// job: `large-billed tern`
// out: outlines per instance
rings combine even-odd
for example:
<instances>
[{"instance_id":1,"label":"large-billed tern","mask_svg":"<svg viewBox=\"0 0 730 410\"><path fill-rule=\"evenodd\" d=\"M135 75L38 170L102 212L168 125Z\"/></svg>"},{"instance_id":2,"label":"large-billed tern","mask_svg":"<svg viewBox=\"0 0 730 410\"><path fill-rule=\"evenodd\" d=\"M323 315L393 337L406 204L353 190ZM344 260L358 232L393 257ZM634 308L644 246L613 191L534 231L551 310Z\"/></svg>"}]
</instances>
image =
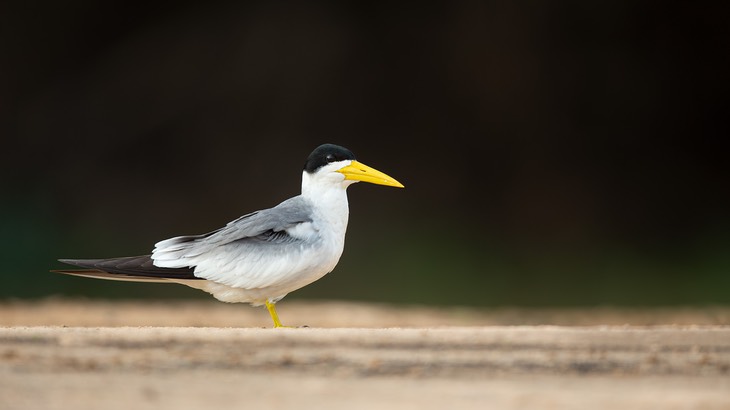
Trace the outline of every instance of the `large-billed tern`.
<instances>
[{"instance_id":1,"label":"large-billed tern","mask_svg":"<svg viewBox=\"0 0 730 410\"><path fill-rule=\"evenodd\" d=\"M349 212L346 190L349 185L359 181L402 188L402 184L384 173L356 161L353 153L344 147L325 143L314 150L305 162L302 178L301 194L282 202L275 207L247 214L214 231L202 235L180 236L158 242L150 255L104 259L60 259L64 263L84 268L80 270L58 270L54 272L87 277L128 281L178 283L208 292L220 301L249 303L255 306L265 305L276 327L282 327L274 304L291 292L316 281L334 269L343 251Z\"/></svg>"}]
</instances>

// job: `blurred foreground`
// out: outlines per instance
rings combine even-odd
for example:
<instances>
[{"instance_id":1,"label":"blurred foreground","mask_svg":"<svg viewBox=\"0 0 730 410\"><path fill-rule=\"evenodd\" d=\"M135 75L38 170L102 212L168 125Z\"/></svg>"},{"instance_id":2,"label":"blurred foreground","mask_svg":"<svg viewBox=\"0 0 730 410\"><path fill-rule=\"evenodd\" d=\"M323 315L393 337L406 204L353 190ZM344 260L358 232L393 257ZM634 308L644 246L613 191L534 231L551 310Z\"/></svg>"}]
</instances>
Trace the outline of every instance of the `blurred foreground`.
<instances>
[{"instance_id":1,"label":"blurred foreground","mask_svg":"<svg viewBox=\"0 0 730 410\"><path fill-rule=\"evenodd\" d=\"M108 302L54 299L0 303L0 408L7 410L38 408L49 409L185 409L237 407L245 408L392 409L616 409L730 409L730 308L612 309L495 309L411 307L333 302L283 302L279 310L286 324L312 326L298 329L271 329L266 310L212 302L173 301L152 303L140 301Z\"/></svg>"},{"instance_id":2,"label":"blurred foreground","mask_svg":"<svg viewBox=\"0 0 730 410\"><path fill-rule=\"evenodd\" d=\"M0 360L0 408L7 410L38 408L49 409L153 409L240 408L395 409L618 409L730 409L730 330L728 309L566 310L398 308L345 303L292 303L282 305L281 313L289 324L309 323L312 328L278 329L250 327L270 325L265 310L211 303L98 303L48 300L40 302L0 303ZM588 325L582 326L477 326L527 323ZM359 326L372 328L328 328L338 326Z\"/></svg>"}]
</instances>

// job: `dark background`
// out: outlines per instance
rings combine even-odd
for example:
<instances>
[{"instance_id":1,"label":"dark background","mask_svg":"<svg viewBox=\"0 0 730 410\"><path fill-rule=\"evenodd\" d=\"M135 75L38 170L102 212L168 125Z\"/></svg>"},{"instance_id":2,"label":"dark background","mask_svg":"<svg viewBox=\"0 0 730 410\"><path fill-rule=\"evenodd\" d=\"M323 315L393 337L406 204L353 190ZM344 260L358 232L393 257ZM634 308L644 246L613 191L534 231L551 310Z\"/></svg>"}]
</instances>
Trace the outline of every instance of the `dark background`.
<instances>
[{"instance_id":1,"label":"dark background","mask_svg":"<svg viewBox=\"0 0 730 410\"><path fill-rule=\"evenodd\" d=\"M2 138L0 192L1 298L60 296L129 297L208 297L201 292L171 285L140 285L67 277L47 272L62 267L57 258L109 257L150 253L155 241L178 235L208 232L243 214L275 204L299 192L302 163L312 149L323 142L339 143L353 150L360 160L404 182L405 191L359 183L349 189L351 216L345 253L335 272L290 296L406 303L480 305L661 305L730 303L730 219L728 193L728 85L730 46L728 16L723 2L679 4L643 1L566 1L533 3L460 1L395 4L284 1L135 3L128 1L4 2L0 7L0 134Z\"/></svg>"}]
</instances>

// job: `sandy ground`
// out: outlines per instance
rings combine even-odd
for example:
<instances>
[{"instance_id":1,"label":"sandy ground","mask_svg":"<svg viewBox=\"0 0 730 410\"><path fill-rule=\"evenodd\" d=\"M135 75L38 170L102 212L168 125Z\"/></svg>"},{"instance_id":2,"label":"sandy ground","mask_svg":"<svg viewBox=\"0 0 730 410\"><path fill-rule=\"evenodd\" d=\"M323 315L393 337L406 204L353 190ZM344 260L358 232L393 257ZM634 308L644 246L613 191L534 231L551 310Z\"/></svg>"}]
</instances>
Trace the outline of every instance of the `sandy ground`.
<instances>
[{"instance_id":1,"label":"sandy ground","mask_svg":"<svg viewBox=\"0 0 730 410\"><path fill-rule=\"evenodd\" d=\"M308 324L309 328L271 329L265 310L210 302L172 302L160 303L45 300L38 302L7 302L0 305L0 409L186 409L203 408L432 409L455 408L532 409L730 409L730 308L621 310L607 308L572 310L478 309L454 308L444 309L327 302L284 302L278 310L285 324Z\"/></svg>"}]
</instances>

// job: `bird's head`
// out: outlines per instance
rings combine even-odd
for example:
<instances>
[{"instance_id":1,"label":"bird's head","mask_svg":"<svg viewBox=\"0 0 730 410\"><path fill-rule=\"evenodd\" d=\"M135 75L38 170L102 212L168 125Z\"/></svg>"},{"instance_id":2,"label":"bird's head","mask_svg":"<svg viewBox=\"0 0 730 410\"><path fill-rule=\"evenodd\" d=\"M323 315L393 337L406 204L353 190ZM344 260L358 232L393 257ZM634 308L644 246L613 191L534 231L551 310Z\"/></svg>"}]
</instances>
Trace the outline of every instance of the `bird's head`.
<instances>
[{"instance_id":1,"label":"bird's head","mask_svg":"<svg viewBox=\"0 0 730 410\"><path fill-rule=\"evenodd\" d=\"M356 160L354 154L346 148L332 144L323 144L316 148L309 156L304 166L303 190L309 184L328 184L332 185L339 184L345 187L359 181L388 186L403 188L401 183L386 174L364 164Z\"/></svg>"}]
</instances>

